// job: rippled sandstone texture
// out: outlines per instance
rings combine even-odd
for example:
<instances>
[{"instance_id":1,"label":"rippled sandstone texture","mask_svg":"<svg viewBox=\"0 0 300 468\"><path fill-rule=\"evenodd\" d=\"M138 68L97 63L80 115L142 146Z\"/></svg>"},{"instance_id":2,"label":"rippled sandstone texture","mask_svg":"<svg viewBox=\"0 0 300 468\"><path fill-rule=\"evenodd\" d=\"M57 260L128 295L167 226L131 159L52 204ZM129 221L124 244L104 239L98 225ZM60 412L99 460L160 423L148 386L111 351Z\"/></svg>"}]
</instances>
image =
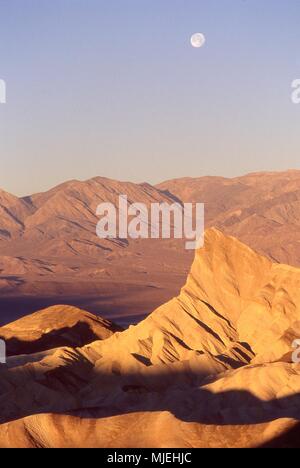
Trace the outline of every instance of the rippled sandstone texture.
<instances>
[{"instance_id":1,"label":"rippled sandstone texture","mask_svg":"<svg viewBox=\"0 0 300 468\"><path fill-rule=\"evenodd\" d=\"M11 357L6 367L0 368L0 447L248 447L272 444L287 446L297 444L298 424L300 413L300 366L292 362L292 341L299 337L300 289L300 269L272 263L232 237L226 236L215 228L206 232L205 246L197 252L187 283L178 297L159 308L137 326L81 347L64 347L25 356Z\"/></svg>"}]
</instances>

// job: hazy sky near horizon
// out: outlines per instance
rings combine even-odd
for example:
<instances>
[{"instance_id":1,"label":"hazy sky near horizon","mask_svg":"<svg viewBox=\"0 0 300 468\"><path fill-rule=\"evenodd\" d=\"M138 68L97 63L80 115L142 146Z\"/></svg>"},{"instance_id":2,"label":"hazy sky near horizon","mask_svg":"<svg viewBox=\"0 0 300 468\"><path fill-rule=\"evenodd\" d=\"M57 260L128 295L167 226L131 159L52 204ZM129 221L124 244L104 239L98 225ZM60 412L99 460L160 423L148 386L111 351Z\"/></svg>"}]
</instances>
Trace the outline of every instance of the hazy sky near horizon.
<instances>
[{"instance_id":1,"label":"hazy sky near horizon","mask_svg":"<svg viewBox=\"0 0 300 468\"><path fill-rule=\"evenodd\" d=\"M291 82L300 76L300 0L4 0L0 0L0 77L7 83L7 104L0 106L0 187L20 196L47 189L63 181L74 178L85 179L99 175L124 180L156 182L176 177L210 175L234 176L253 171L300 168L300 106L291 103ZM201 49L192 49L189 38L196 32L204 32L207 44Z\"/></svg>"}]
</instances>

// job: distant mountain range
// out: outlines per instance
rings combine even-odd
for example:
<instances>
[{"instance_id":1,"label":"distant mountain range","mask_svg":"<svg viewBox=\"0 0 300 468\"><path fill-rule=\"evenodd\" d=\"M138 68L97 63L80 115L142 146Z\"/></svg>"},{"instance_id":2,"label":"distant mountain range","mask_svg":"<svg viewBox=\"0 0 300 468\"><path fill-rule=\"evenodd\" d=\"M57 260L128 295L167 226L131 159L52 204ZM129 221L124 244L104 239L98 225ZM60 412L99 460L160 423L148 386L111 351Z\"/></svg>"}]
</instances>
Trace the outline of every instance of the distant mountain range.
<instances>
[{"instance_id":1,"label":"distant mountain range","mask_svg":"<svg viewBox=\"0 0 300 468\"><path fill-rule=\"evenodd\" d=\"M287 263L298 267L300 263L300 170L291 170L286 172L262 173L254 173L241 177L230 179L218 177L186 178L168 181L158 185L158 188L166 193L170 193L182 200L193 202L201 200L206 204L206 227L216 226L228 234L233 235L276 262Z\"/></svg>"},{"instance_id":2,"label":"distant mountain range","mask_svg":"<svg viewBox=\"0 0 300 468\"><path fill-rule=\"evenodd\" d=\"M178 293L192 262L193 253L185 251L182 240L102 240L96 237L95 229L98 219L95 213L99 203L108 201L117 204L119 195L126 194L130 202L142 202L148 205L153 202L204 202L206 206L206 227L217 227L227 234L231 234L274 261L300 266L300 171L295 170L279 173L258 173L231 179L218 177L184 178L165 182L156 186L121 182L99 177L84 182L69 181L46 192L22 198L0 191L0 321L4 323L45 306L62 302L83 307L98 313L102 312L114 318L124 315L135 315L146 314L160 304Z\"/></svg>"}]
</instances>

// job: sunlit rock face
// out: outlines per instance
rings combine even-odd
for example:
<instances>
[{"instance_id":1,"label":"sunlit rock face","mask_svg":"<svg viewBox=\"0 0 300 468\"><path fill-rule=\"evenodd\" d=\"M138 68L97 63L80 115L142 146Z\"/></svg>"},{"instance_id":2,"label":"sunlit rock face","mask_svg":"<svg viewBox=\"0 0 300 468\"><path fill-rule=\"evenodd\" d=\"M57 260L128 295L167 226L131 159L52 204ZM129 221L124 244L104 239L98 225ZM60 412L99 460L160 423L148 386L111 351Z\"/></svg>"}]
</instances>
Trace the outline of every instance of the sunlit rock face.
<instances>
[{"instance_id":1,"label":"sunlit rock face","mask_svg":"<svg viewBox=\"0 0 300 468\"><path fill-rule=\"evenodd\" d=\"M211 229L206 232L204 247L197 251L191 271L180 295L156 310L146 320L122 332L108 326L110 336L100 336L91 343L89 339L84 346L49 347L36 353L9 357L7 365L0 368L0 446L7 447L248 447L264 445L293 445L300 415L300 366L292 359L294 339L300 338L300 269L273 263L234 238L225 235L217 229ZM64 326L52 320L49 311L47 334ZM31 328L29 343L40 324L37 315L35 320L28 318ZM26 341L25 330L21 338Z\"/></svg>"}]
</instances>

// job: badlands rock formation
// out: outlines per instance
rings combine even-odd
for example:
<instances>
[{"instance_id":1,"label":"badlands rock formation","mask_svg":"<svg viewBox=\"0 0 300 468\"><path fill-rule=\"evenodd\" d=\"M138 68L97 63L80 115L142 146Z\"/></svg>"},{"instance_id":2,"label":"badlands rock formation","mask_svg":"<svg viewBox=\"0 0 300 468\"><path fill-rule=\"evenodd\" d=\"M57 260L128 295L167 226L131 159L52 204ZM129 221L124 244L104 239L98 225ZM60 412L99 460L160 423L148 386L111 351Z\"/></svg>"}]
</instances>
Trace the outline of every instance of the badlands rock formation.
<instances>
[{"instance_id":1,"label":"badlands rock formation","mask_svg":"<svg viewBox=\"0 0 300 468\"><path fill-rule=\"evenodd\" d=\"M286 446L299 445L300 391L300 365L292 362L292 343L300 334L299 320L300 306L300 269L276 264L256 253L247 246L215 229L206 232L205 246L198 251L189 277L179 296L155 311L138 325L123 332L114 333L111 337L79 347L56 348L36 354L9 358L7 365L0 368L0 447L229 447Z\"/></svg>"},{"instance_id":2,"label":"badlands rock formation","mask_svg":"<svg viewBox=\"0 0 300 468\"><path fill-rule=\"evenodd\" d=\"M108 321L82 310L68 306L54 306L44 310L22 318L6 326L0 328L0 339L5 340L7 349L7 356L13 356L23 354L29 354L44 351L50 348L65 346L69 346L76 347L85 345L96 340L101 340L109 338L114 332L122 330L117 326Z\"/></svg>"},{"instance_id":3,"label":"badlands rock formation","mask_svg":"<svg viewBox=\"0 0 300 468\"><path fill-rule=\"evenodd\" d=\"M206 206L206 227L218 227L224 232L237 238L274 261L300 266L299 232L300 228L300 170L278 173L259 173L231 179L217 177L185 178L163 183L155 187L145 183L139 184L120 182L99 177L84 182L70 181L43 193L19 199L0 190L0 310L0 325L16 319L25 314L59 303L68 303L106 316L114 320L119 319L120 315L131 316L141 314L141 305L145 315L161 304L178 294L190 269L194 254L184 249L184 242L177 240L99 240L95 232L98 219L95 214L97 205L102 202L111 202L117 205L119 194L127 194L129 202L141 202L147 205L154 202L204 202Z\"/></svg>"}]
</instances>

